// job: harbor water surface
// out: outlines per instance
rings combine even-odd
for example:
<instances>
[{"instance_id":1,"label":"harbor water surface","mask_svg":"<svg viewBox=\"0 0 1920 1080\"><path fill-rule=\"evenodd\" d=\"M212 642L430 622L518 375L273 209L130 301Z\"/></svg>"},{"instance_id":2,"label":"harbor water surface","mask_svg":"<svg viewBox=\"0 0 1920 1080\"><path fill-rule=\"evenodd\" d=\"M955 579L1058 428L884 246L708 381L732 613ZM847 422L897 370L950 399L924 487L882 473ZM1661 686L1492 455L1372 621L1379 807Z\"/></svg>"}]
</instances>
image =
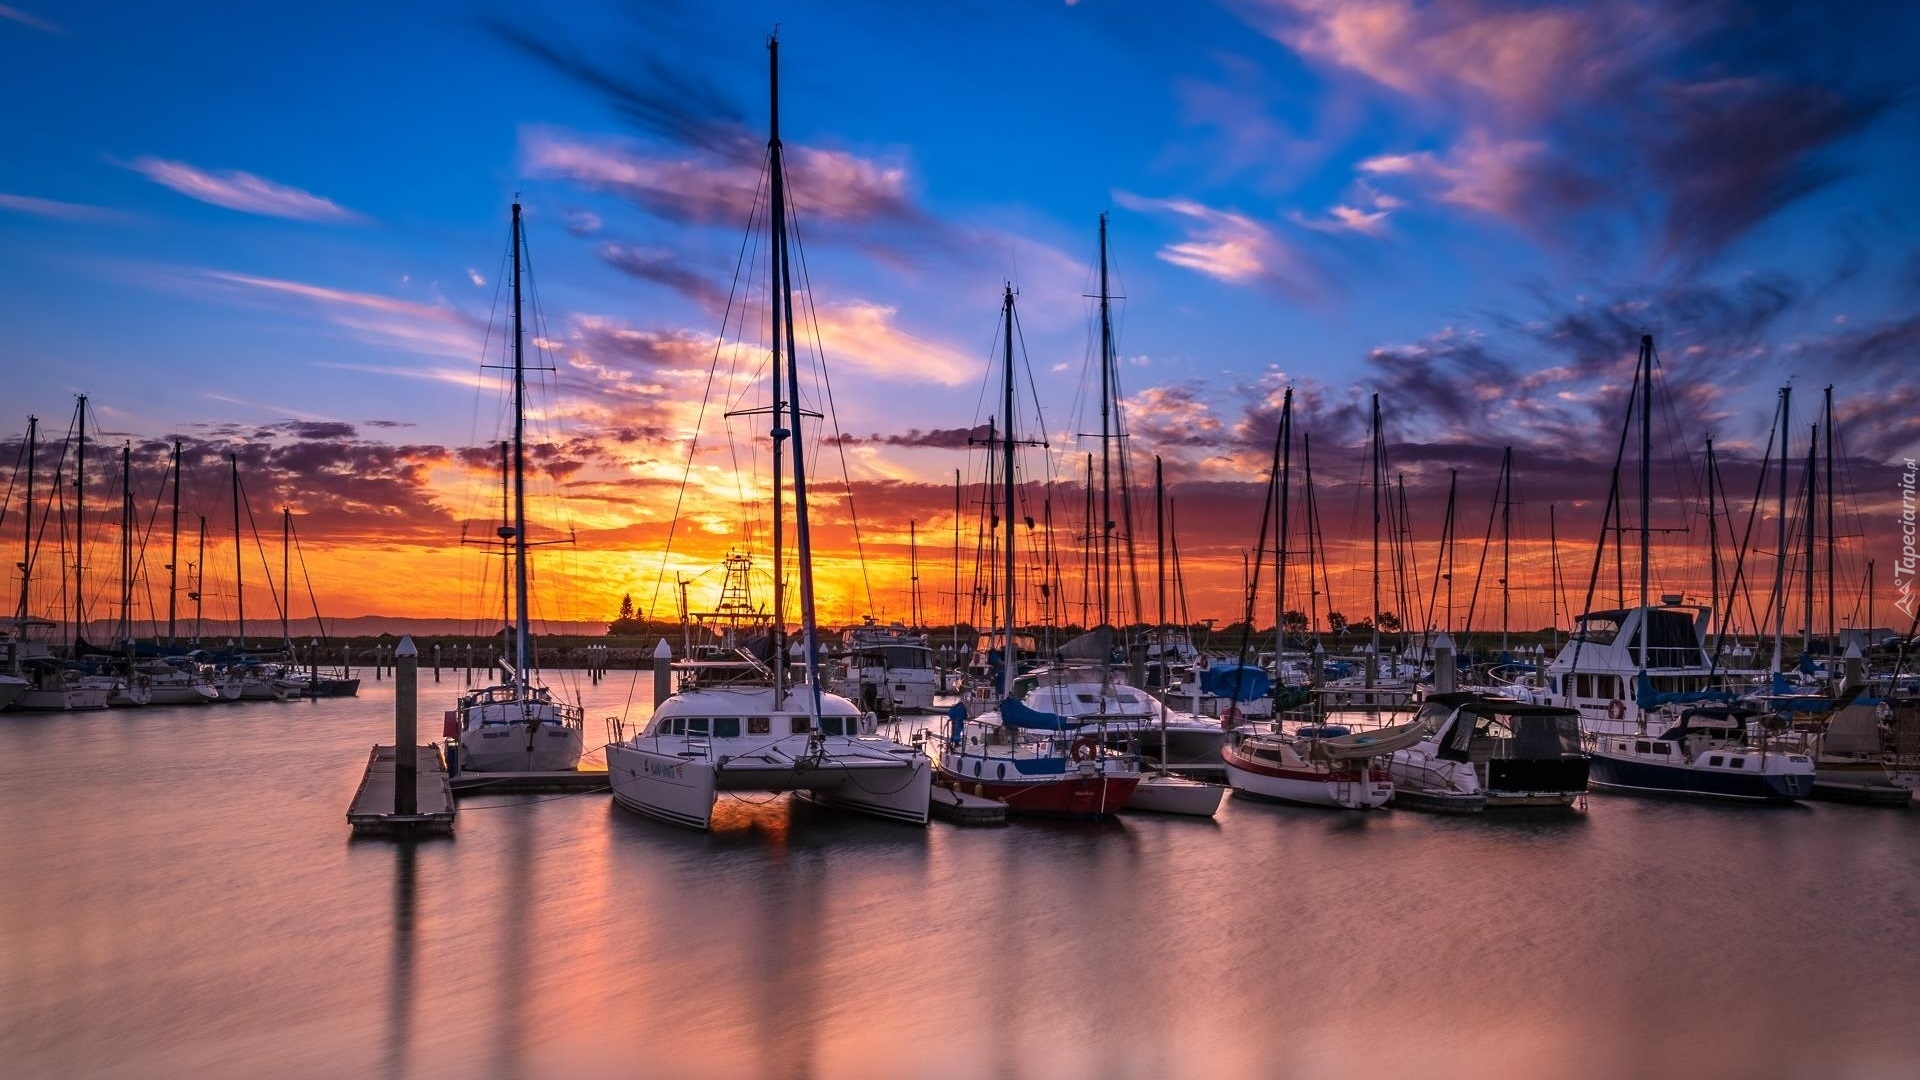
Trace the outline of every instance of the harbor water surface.
<instances>
[{"instance_id":1,"label":"harbor water surface","mask_svg":"<svg viewBox=\"0 0 1920 1080\"><path fill-rule=\"evenodd\" d=\"M1905 1077L1920 1071L1920 812L1810 804L1776 811L1593 795L1584 814L1461 818L1294 809L1229 800L1216 822L1133 816L1102 825L1018 822L1004 829L913 828L849 817L785 800L724 803L709 836L660 825L615 808L606 795L473 797L463 802L455 839L412 844L350 839L343 815L372 742L392 740L392 682L364 681L360 699L0 717L0 1058L9 1077L1117 1077L1574 1076ZM603 743L600 716L645 713L648 686L620 672L585 690L590 747ZM459 686L422 672L423 733Z\"/></svg>"}]
</instances>

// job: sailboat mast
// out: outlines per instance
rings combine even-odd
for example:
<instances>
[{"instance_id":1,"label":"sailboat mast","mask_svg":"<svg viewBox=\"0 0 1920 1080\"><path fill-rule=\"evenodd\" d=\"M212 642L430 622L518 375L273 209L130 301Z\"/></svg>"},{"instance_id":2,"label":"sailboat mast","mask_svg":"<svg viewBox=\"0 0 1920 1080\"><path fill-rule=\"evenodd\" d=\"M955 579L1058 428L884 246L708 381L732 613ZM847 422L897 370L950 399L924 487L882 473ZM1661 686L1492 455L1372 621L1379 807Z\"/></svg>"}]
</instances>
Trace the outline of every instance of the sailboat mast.
<instances>
[{"instance_id":1,"label":"sailboat mast","mask_svg":"<svg viewBox=\"0 0 1920 1080\"><path fill-rule=\"evenodd\" d=\"M283 506L282 517L282 525L283 571L280 589L280 611L282 627L283 646L290 650L292 646L290 635L290 614L291 592L290 569L291 529L291 509Z\"/></svg>"},{"instance_id":2,"label":"sailboat mast","mask_svg":"<svg viewBox=\"0 0 1920 1080\"><path fill-rule=\"evenodd\" d=\"M132 568L132 536L134 520L129 441L123 445L122 458L123 490L122 495L120 579L120 616L117 629L119 642L131 642Z\"/></svg>"},{"instance_id":3,"label":"sailboat mast","mask_svg":"<svg viewBox=\"0 0 1920 1080\"><path fill-rule=\"evenodd\" d=\"M959 582L962 533L963 497L962 470L955 468L955 503L953 557L951 571L952 631L954 662L959 664L961 645L959 612L960 606Z\"/></svg>"},{"instance_id":4,"label":"sailboat mast","mask_svg":"<svg viewBox=\"0 0 1920 1080\"><path fill-rule=\"evenodd\" d=\"M85 560L85 539L84 522L86 465L85 461L86 441L85 420L87 397L81 394L77 401L77 431L75 535L76 555L74 570L74 650L76 655L84 624L84 599L83 584Z\"/></svg>"},{"instance_id":5,"label":"sailboat mast","mask_svg":"<svg viewBox=\"0 0 1920 1080\"><path fill-rule=\"evenodd\" d=\"M1369 662L1377 671L1380 643L1379 622L1381 577L1380 573L1381 477L1381 437L1382 429L1379 396L1376 392L1372 395L1371 414L1372 546L1371 592L1371 607L1368 619L1371 629L1370 644L1371 654Z\"/></svg>"},{"instance_id":6,"label":"sailboat mast","mask_svg":"<svg viewBox=\"0 0 1920 1080\"><path fill-rule=\"evenodd\" d=\"M810 519L806 486L805 456L801 451L802 410L799 394L798 344L792 294L790 239L786 225L785 179L783 149L778 134L778 78L777 39L769 39L772 135L770 142L771 189L775 214L774 247L777 251L778 288L774 302L782 309L787 332L786 346L789 434L796 446L792 462L796 544L801 602L801 626L805 674L808 685L811 714L818 721L822 691L818 674L818 650L816 646L817 609L811 558Z\"/></svg>"},{"instance_id":7,"label":"sailboat mast","mask_svg":"<svg viewBox=\"0 0 1920 1080\"><path fill-rule=\"evenodd\" d=\"M1816 465L1819 442L1819 425L1812 425L1805 469L1807 498L1806 503L1804 593L1802 656L1810 656L1814 627L1814 558L1816 542L1816 517L1814 509L1818 496Z\"/></svg>"},{"instance_id":8,"label":"sailboat mast","mask_svg":"<svg viewBox=\"0 0 1920 1080\"><path fill-rule=\"evenodd\" d=\"M1003 392L1006 426L1001 446L1004 490L1003 520L1004 536L1004 645L1001 692L1004 699L1012 696L1016 661L1014 595L1016 584L1014 541L1015 484L1014 473L1014 431L1013 414L1015 402L1013 334L1014 294L1010 284L1005 285L1004 304L1005 328L1003 358L1004 363Z\"/></svg>"},{"instance_id":9,"label":"sailboat mast","mask_svg":"<svg viewBox=\"0 0 1920 1080\"><path fill-rule=\"evenodd\" d=\"M1502 615L1501 651L1503 658L1509 650L1510 606L1510 579L1511 557L1510 543L1511 523L1512 448L1509 444L1504 450L1501 471L1504 488L1502 507L1502 568L1500 581L1501 585Z\"/></svg>"},{"instance_id":10,"label":"sailboat mast","mask_svg":"<svg viewBox=\"0 0 1920 1080\"><path fill-rule=\"evenodd\" d=\"M511 575L512 571L511 547L513 531L511 520L511 445L509 440L502 440L500 447L500 469L502 525L496 530L502 541L501 581L502 625L503 639L501 653L503 659L507 652L505 641L506 629L513 624Z\"/></svg>"},{"instance_id":11,"label":"sailboat mast","mask_svg":"<svg viewBox=\"0 0 1920 1080\"><path fill-rule=\"evenodd\" d=\"M1556 504L1549 503L1550 554L1550 610L1552 618L1552 646L1555 652L1559 651L1558 628L1559 599L1561 594L1560 581L1560 566L1558 558L1557 535Z\"/></svg>"},{"instance_id":12,"label":"sailboat mast","mask_svg":"<svg viewBox=\"0 0 1920 1080\"><path fill-rule=\"evenodd\" d=\"M168 617L168 640L170 645L177 643L177 617L178 565L181 464L181 442L176 439L172 447L173 495L171 514L171 531L169 564Z\"/></svg>"},{"instance_id":13,"label":"sailboat mast","mask_svg":"<svg viewBox=\"0 0 1920 1080\"><path fill-rule=\"evenodd\" d=\"M1712 436L1706 438L1706 472L1709 537L1710 605L1713 612L1720 613L1720 577L1717 518L1716 479L1717 466ZM1714 650L1717 654L1720 641L1724 635L1725 623L1723 615L1717 631L1712 635Z\"/></svg>"},{"instance_id":14,"label":"sailboat mast","mask_svg":"<svg viewBox=\"0 0 1920 1080\"><path fill-rule=\"evenodd\" d=\"M205 515L198 515L198 552L196 560L193 590L189 598L193 600L195 605L193 642L197 648L201 643L203 626L204 559L207 531L207 523Z\"/></svg>"},{"instance_id":15,"label":"sailboat mast","mask_svg":"<svg viewBox=\"0 0 1920 1080\"><path fill-rule=\"evenodd\" d=\"M25 489L23 535L23 556L20 563L21 577L20 599L16 619L23 622L28 616L33 554L33 532L34 476L37 451L37 437L38 417L30 414L28 421L26 464L27 470Z\"/></svg>"},{"instance_id":16,"label":"sailboat mast","mask_svg":"<svg viewBox=\"0 0 1920 1080\"><path fill-rule=\"evenodd\" d=\"M769 309L772 354L771 375L771 444L772 512L771 544L773 567L773 708L783 709L786 695L785 599L782 513L783 443L790 433L783 425L782 392L784 345L784 309L779 298L783 281L781 261L784 254L785 204L782 149L779 131L778 90L778 44L776 38L768 38L770 81L770 121L768 147L770 179Z\"/></svg>"},{"instance_id":17,"label":"sailboat mast","mask_svg":"<svg viewBox=\"0 0 1920 1080\"><path fill-rule=\"evenodd\" d=\"M1776 508L1777 526L1776 567L1774 588L1775 606L1775 638L1771 669L1777 673L1783 670L1786 587L1787 509L1788 486L1787 473L1791 386L1783 386L1780 391L1780 426L1779 430L1780 452L1780 470Z\"/></svg>"},{"instance_id":18,"label":"sailboat mast","mask_svg":"<svg viewBox=\"0 0 1920 1080\"><path fill-rule=\"evenodd\" d=\"M229 453L234 545L234 559L236 582L237 639L240 649L245 647L244 593L242 573L242 559L240 521L240 490L237 471L237 454Z\"/></svg>"},{"instance_id":19,"label":"sailboat mast","mask_svg":"<svg viewBox=\"0 0 1920 1080\"><path fill-rule=\"evenodd\" d=\"M1639 663L1642 673L1647 668L1651 630L1647 623L1647 610L1650 600L1651 424L1652 402L1652 368L1653 340L1651 335L1642 335L1640 361L1643 389L1641 416L1640 502L1639 603L1642 621L1639 637L1640 650Z\"/></svg>"},{"instance_id":20,"label":"sailboat mast","mask_svg":"<svg viewBox=\"0 0 1920 1080\"><path fill-rule=\"evenodd\" d=\"M1157 606L1156 615L1158 646L1159 681L1163 691L1160 697L1160 722L1161 770L1164 775L1168 767L1166 690L1170 674L1167 646L1166 577L1166 539L1164 513L1164 486L1161 457L1156 454L1154 460ZM1276 658L1276 671L1280 662Z\"/></svg>"},{"instance_id":21,"label":"sailboat mast","mask_svg":"<svg viewBox=\"0 0 1920 1080\"><path fill-rule=\"evenodd\" d=\"M529 644L528 578L524 483L525 455L524 449L525 403L524 338L522 294L522 236L521 205L516 201L512 207L512 257L514 317L514 351L513 504L515 598L515 687L518 698L524 702L528 688Z\"/></svg>"},{"instance_id":22,"label":"sailboat mast","mask_svg":"<svg viewBox=\"0 0 1920 1080\"><path fill-rule=\"evenodd\" d=\"M917 519L910 519L909 553L910 573L910 617L912 628L917 632L920 627L921 612L919 579L917 563Z\"/></svg>"},{"instance_id":23,"label":"sailboat mast","mask_svg":"<svg viewBox=\"0 0 1920 1080\"><path fill-rule=\"evenodd\" d=\"M1278 500L1278 524L1275 547L1276 563L1276 612L1274 674L1272 690L1277 705L1280 693L1282 666L1284 662L1287 558L1287 547L1289 535L1291 449L1292 437L1292 388L1288 386L1283 399L1283 424L1280 474L1275 489Z\"/></svg>"},{"instance_id":24,"label":"sailboat mast","mask_svg":"<svg viewBox=\"0 0 1920 1080\"><path fill-rule=\"evenodd\" d=\"M1837 490L1834 483L1832 387L1830 383L1824 390L1825 471L1826 502L1825 506L1826 542L1825 557L1827 654L1831 658L1840 652L1836 631L1835 574L1835 548L1834 503L1837 498Z\"/></svg>"},{"instance_id":25,"label":"sailboat mast","mask_svg":"<svg viewBox=\"0 0 1920 1080\"><path fill-rule=\"evenodd\" d=\"M1111 549L1114 524L1111 508L1111 421L1113 348L1110 309L1109 273L1107 250L1107 217L1104 213L1099 216L1099 244L1101 360L1101 484L1100 493L1101 529L1098 549L1100 562L1098 573L1099 588L1098 610L1101 626L1110 624L1110 577L1112 573Z\"/></svg>"}]
</instances>

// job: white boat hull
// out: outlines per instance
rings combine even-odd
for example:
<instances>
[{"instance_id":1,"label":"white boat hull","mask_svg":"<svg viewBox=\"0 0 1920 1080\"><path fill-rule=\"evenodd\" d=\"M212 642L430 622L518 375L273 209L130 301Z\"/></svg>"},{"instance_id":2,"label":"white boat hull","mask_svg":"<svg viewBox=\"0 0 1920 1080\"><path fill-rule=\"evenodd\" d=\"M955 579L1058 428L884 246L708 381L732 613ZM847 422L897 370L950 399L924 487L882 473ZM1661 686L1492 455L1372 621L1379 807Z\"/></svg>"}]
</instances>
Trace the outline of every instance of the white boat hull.
<instances>
[{"instance_id":1,"label":"white boat hull","mask_svg":"<svg viewBox=\"0 0 1920 1080\"><path fill-rule=\"evenodd\" d=\"M1380 781L1369 777L1351 780L1310 777L1278 776L1239 768L1230 759L1226 766L1228 784L1234 791L1263 799L1317 806L1350 809L1371 809L1385 806L1394 794L1391 781Z\"/></svg>"},{"instance_id":2,"label":"white boat hull","mask_svg":"<svg viewBox=\"0 0 1920 1080\"><path fill-rule=\"evenodd\" d=\"M108 691L103 688L68 687L53 689L31 689L25 692L15 704L15 709L37 711L66 711L103 709L108 707Z\"/></svg>"},{"instance_id":3,"label":"white boat hull","mask_svg":"<svg viewBox=\"0 0 1920 1080\"><path fill-rule=\"evenodd\" d=\"M576 725L541 723L536 725L514 724L493 724L462 731L460 739L461 768L467 771L492 773L569 771L577 768L583 749L582 730Z\"/></svg>"},{"instance_id":4,"label":"white boat hull","mask_svg":"<svg viewBox=\"0 0 1920 1080\"><path fill-rule=\"evenodd\" d=\"M932 767L924 756L897 757L857 748L857 740L829 739L828 744L848 743L819 762L807 765L771 749L758 760L734 758L721 765L707 759L617 743L606 746L610 785L616 801L628 809L671 823L702 829L710 827L714 803L719 791L795 791L820 803L906 823L924 825L929 819Z\"/></svg>"}]
</instances>

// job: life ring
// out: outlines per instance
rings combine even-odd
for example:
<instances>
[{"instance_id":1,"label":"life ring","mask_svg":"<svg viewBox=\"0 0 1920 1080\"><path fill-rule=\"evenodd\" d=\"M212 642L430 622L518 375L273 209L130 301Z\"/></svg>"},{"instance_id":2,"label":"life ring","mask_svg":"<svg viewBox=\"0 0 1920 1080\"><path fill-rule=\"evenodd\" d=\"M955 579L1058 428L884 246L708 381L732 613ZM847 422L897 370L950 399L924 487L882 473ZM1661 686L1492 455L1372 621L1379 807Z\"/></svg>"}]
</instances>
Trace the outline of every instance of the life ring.
<instances>
[{"instance_id":1,"label":"life ring","mask_svg":"<svg viewBox=\"0 0 1920 1080\"><path fill-rule=\"evenodd\" d=\"M1072 745L1070 752L1070 758L1075 763L1079 763L1098 752L1098 744L1090 737L1083 735L1076 739Z\"/></svg>"},{"instance_id":2,"label":"life ring","mask_svg":"<svg viewBox=\"0 0 1920 1080\"><path fill-rule=\"evenodd\" d=\"M1624 702L1618 698L1613 698L1608 705L1608 714L1609 718L1617 721L1624 719L1625 711Z\"/></svg>"}]
</instances>

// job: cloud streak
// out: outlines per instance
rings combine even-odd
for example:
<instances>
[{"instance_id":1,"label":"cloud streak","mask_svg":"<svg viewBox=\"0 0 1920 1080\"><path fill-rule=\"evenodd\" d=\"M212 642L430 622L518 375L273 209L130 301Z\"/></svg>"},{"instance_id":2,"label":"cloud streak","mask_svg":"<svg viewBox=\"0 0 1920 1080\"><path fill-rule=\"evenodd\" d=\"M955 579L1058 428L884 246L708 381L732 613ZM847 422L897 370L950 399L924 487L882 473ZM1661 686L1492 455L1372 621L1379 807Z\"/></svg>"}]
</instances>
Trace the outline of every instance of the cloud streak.
<instances>
[{"instance_id":1,"label":"cloud streak","mask_svg":"<svg viewBox=\"0 0 1920 1080\"><path fill-rule=\"evenodd\" d=\"M97 222L125 220L128 216L121 212L106 208L15 194L0 192L0 208L34 216L59 220Z\"/></svg>"},{"instance_id":2,"label":"cloud streak","mask_svg":"<svg viewBox=\"0 0 1920 1080\"><path fill-rule=\"evenodd\" d=\"M361 216L324 197L238 170L207 170L182 162L144 156L129 163L127 167L176 192L202 202L248 214L314 222L351 222L361 220Z\"/></svg>"}]
</instances>

